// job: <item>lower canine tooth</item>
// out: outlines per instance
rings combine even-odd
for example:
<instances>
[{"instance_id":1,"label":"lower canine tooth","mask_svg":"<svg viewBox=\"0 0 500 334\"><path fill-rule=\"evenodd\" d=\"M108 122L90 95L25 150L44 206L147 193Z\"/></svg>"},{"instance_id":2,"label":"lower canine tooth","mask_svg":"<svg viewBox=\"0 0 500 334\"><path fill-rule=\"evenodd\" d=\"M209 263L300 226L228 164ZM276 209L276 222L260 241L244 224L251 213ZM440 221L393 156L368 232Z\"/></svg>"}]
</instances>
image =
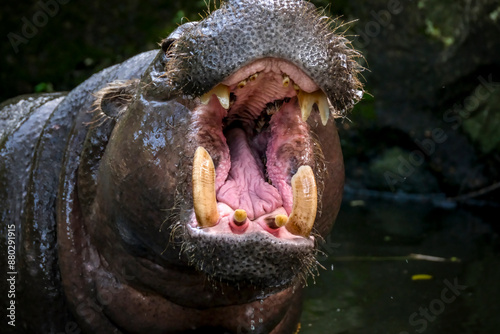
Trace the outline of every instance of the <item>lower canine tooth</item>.
<instances>
[{"instance_id":1,"label":"lower canine tooth","mask_svg":"<svg viewBox=\"0 0 500 334\"><path fill-rule=\"evenodd\" d=\"M292 178L291 182L293 194L293 200L292 211L285 226L288 231L293 234L305 237L309 236L315 221L317 206L317 189L313 171L311 167L307 166L301 166Z\"/></svg>"},{"instance_id":2,"label":"lower canine tooth","mask_svg":"<svg viewBox=\"0 0 500 334\"><path fill-rule=\"evenodd\" d=\"M201 103L205 105L209 103L213 95L215 94L219 101L221 105L224 109L229 109L230 105L230 90L228 86L221 84L219 84L213 88L208 92L204 94L200 97Z\"/></svg>"},{"instance_id":3,"label":"lower canine tooth","mask_svg":"<svg viewBox=\"0 0 500 334\"><path fill-rule=\"evenodd\" d=\"M192 176L193 190L193 204L196 218L200 227L202 228L215 226L219 218L217 207L215 187L215 171L213 161L209 154L204 148L200 146L196 150L193 161L193 172Z\"/></svg>"}]
</instances>

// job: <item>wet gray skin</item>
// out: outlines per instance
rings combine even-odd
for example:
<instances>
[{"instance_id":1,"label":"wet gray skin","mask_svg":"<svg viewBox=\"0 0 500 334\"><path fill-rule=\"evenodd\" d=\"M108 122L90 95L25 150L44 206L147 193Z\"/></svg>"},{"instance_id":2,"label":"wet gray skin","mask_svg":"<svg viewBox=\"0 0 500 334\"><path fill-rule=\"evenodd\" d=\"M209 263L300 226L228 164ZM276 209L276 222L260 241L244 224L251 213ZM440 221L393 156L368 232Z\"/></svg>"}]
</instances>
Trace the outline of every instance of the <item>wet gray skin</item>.
<instances>
[{"instance_id":1,"label":"wet gray skin","mask_svg":"<svg viewBox=\"0 0 500 334\"><path fill-rule=\"evenodd\" d=\"M329 232L339 209L344 176L341 150L333 118L323 127L316 105L306 123L301 119L297 91L320 90L330 99L330 111L342 116L359 99L361 88L356 78L355 52L348 48L346 40L333 32L332 23L309 3L300 1L228 1L202 21L185 24L162 42L162 50L147 52L96 74L68 94L48 94L14 99L4 102L0 116L0 185L2 257L7 258L9 229L15 242L17 279L16 328L28 332L71 332L78 328L87 333L174 333L187 332L242 333L253 325L253 333L291 333L296 330L300 313L301 290L307 276L316 272L315 255L318 241ZM202 145L213 158L217 175L217 187L222 190L237 171L229 166L248 160L255 165L259 187L248 198L250 224L260 219L270 226L237 233L198 227L193 211L192 174L194 151ZM269 220L274 209L288 206L291 178L303 164L312 167L318 187L318 210L311 236L282 236ZM229 110L224 110L214 95L206 106L199 98L222 82L231 89ZM301 87L285 89L282 81L288 74ZM267 202L262 189L273 193L274 206ZM231 206L233 199L225 200L220 192L217 201ZM255 63L266 65L252 77ZM233 148L242 143L248 147L243 153ZM245 88L238 86L240 77L249 85ZM9 289L2 281L2 295Z\"/></svg>"}]
</instances>

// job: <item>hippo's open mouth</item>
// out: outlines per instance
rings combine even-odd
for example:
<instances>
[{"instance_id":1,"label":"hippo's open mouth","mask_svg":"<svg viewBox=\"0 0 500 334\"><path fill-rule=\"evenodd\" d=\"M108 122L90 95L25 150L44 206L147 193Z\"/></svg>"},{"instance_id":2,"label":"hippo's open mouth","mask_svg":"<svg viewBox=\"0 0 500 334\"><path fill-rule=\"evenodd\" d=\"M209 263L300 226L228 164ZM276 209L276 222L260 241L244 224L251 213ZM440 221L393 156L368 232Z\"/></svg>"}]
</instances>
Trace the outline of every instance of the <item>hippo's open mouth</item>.
<instances>
[{"instance_id":1,"label":"hippo's open mouth","mask_svg":"<svg viewBox=\"0 0 500 334\"><path fill-rule=\"evenodd\" d=\"M311 137L307 119L314 108L319 111L323 124L327 123L330 112L327 97L303 71L289 62L274 58L264 58L242 68L200 98L200 103L193 114L194 140L198 146L193 163L193 195L194 213L188 226L189 234L196 241L196 249L213 249L219 259L222 253L230 253L231 260L217 261L205 259L202 270L218 272L218 276L235 279L244 277L244 271L235 273L238 261L243 261L254 270L254 274L266 280L265 285L281 285L284 277L271 279L270 272L295 274L315 261L311 259L314 247L314 238L310 235L315 221L318 197L316 179L321 173L315 173L316 160L320 158L319 147ZM284 257L298 259L293 263L283 261ZM220 243L224 244L219 253L216 249ZM218 268L217 262L223 264L226 268ZM197 259L201 254L191 254ZM192 248L190 252L201 253ZM263 242L266 247L259 247Z\"/></svg>"}]
</instances>

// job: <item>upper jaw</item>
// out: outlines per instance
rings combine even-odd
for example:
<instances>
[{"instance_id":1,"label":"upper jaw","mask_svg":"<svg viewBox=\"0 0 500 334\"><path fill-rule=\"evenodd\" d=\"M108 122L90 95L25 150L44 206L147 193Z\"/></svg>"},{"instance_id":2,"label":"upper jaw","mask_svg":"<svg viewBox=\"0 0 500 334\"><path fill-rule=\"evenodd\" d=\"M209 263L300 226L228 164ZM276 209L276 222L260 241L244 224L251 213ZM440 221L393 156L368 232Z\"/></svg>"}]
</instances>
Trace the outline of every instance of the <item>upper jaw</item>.
<instances>
[{"instance_id":1,"label":"upper jaw","mask_svg":"<svg viewBox=\"0 0 500 334\"><path fill-rule=\"evenodd\" d=\"M169 87L174 91L192 97L200 96L252 62L267 57L285 59L301 68L330 99L337 113L345 115L359 99L362 88L357 76L360 68L355 59L360 55L350 47L349 41L337 32L338 22L325 16L323 11L316 9L309 1L234 1L239 4L224 2L221 7L199 22L183 29L179 28L179 33L172 35L173 42L165 49L167 61L165 69L167 73ZM304 84L301 88L306 92L314 92Z\"/></svg>"},{"instance_id":2,"label":"upper jaw","mask_svg":"<svg viewBox=\"0 0 500 334\"><path fill-rule=\"evenodd\" d=\"M254 119L264 110L265 104L273 101L296 97L298 98L302 118L305 123L314 107L319 111L323 125L326 125L331 114L336 112L333 108L331 102L317 84L298 67L288 61L277 58L264 58L255 61L243 67L225 79L219 84L213 87L200 97L202 104L207 104L215 94L225 110L229 111L228 116L236 114L243 108L253 114ZM252 106L245 105L245 99L248 95L259 95L258 101Z\"/></svg>"}]
</instances>

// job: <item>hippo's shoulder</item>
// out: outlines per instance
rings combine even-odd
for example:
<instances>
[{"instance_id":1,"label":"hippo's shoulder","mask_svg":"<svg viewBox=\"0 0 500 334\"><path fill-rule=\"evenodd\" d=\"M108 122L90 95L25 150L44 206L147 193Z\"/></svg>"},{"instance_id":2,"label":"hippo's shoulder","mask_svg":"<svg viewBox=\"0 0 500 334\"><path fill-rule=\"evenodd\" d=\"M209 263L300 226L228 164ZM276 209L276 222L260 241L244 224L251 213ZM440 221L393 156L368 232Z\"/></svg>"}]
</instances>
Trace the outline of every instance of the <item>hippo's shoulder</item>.
<instances>
[{"instance_id":1,"label":"hippo's shoulder","mask_svg":"<svg viewBox=\"0 0 500 334\"><path fill-rule=\"evenodd\" d=\"M25 306L19 313L20 325L26 328L48 332L59 329L72 317L66 313L58 266L56 217L57 213L55 205L59 189L59 176L66 166L69 152L78 155L81 149L80 137L87 131L88 123L96 93L113 81L136 79L142 76L158 52L158 50L143 53L96 73L70 92L32 95L25 95L10 99L0 104L0 216L2 220L0 227L0 235L7 236L8 230L15 226L16 269L24 279L19 282L19 290L25 292L15 300ZM7 247L3 242L0 246L0 256L7 258ZM35 308L44 309L44 312L35 311ZM2 272L8 272L2 264ZM5 281L0 286L4 290Z\"/></svg>"}]
</instances>

